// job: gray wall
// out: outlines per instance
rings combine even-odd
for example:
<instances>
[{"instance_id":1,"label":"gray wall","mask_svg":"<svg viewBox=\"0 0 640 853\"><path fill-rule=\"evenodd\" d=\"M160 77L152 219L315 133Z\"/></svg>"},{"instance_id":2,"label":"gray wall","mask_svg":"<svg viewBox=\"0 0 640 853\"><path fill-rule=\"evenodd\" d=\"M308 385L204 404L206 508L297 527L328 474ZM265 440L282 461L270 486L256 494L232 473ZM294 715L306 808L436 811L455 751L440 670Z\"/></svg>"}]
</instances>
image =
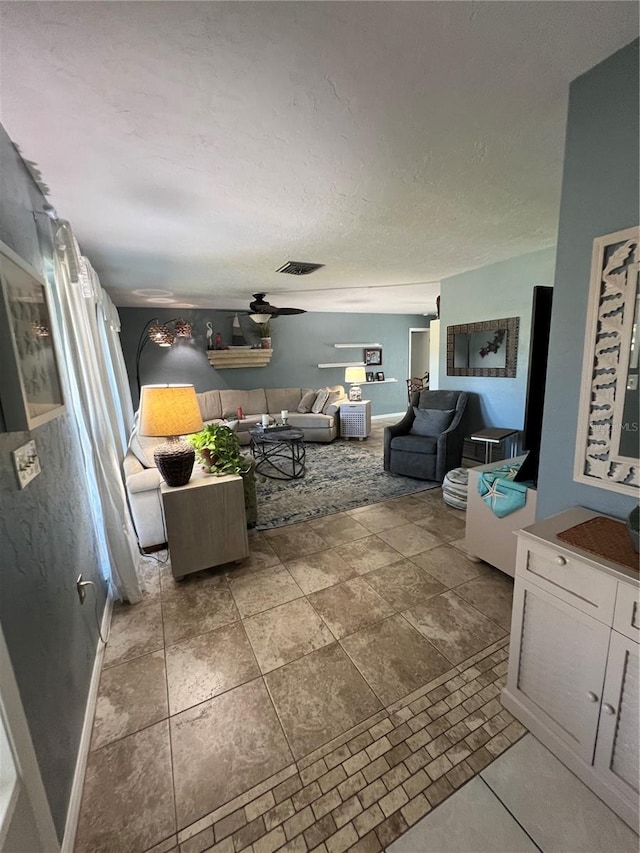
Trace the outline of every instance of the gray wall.
<instances>
[{"instance_id":1,"label":"gray wall","mask_svg":"<svg viewBox=\"0 0 640 853\"><path fill-rule=\"evenodd\" d=\"M440 388L473 392L466 417L467 430L471 431L486 426L519 428L523 428L529 356L533 287L537 285L553 285L555 249L549 248L445 279L441 285L441 326L439 384ZM520 317L517 373L515 378L495 378L448 376L446 362L446 326L503 318Z\"/></svg>"},{"instance_id":2,"label":"gray wall","mask_svg":"<svg viewBox=\"0 0 640 853\"><path fill-rule=\"evenodd\" d=\"M93 601L80 608L74 583L79 572L96 584L100 614L105 602L104 584L99 575L96 543L84 479L78 435L72 415L68 413L30 432L6 433L0 423L0 564L1 576L0 617L54 820L61 839L63 831L97 641ZM48 220L40 215L35 223L31 210L41 210L44 200L5 132L0 125L0 173L3 177L0 198L0 238L42 274L44 260L52 258ZM21 492L17 487L10 451L35 438L43 472Z\"/></svg>"},{"instance_id":3,"label":"gray wall","mask_svg":"<svg viewBox=\"0 0 640 853\"><path fill-rule=\"evenodd\" d=\"M344 368L318 369L318 363L361 361L363 356L362 349L335 349L334 343L381 343L383 350L383 365L372 370L382 370L387 378L397 378L397 383L363 388L363 398L372 400L372 414L403 412L407 405L406 381L408 368L409 327L429 327L425 317L418 315L395 315L316 313L280 317L271 322L273 354L270 364L264 368L213 370L206 357L206 322L211 321L226 343L231 343L231 312L201 310L120 308L121 337L135 405L137 401L135 382L135 354L140 335L146 323L154 317L164 320L182 316L193 324L194 343L181 342L168 350L148 342L141 357L141 385L168 382L191 382L198 392L214 388L299 387L315 388L344 383ZM246 315L239 318L248 344L258 341L255 324Z\"/></svg>"},{"instance_id":4,"label":"gray wall","mask_svg":"<svg viewBox=\"0 0 640 853\"><path fill-rule=\"evenodd\" d=\"M539 516L544 517L570 506L580 505L621 517L626 516L638 500L572 481L593 238L639 224L639 86L638 39L573 82L570 89L569 108L558 240L556 274L537 506Z\"/></svg>"}]
</instances>

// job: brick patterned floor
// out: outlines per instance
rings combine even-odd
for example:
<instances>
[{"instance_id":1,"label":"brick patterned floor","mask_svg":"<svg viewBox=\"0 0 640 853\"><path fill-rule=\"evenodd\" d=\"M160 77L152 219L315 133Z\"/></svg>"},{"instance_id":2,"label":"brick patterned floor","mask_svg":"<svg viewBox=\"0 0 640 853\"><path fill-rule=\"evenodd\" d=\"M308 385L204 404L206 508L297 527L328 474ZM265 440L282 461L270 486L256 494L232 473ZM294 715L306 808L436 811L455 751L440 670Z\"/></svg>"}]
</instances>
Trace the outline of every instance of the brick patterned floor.
<instances>
[{"instance_id":1,"label":"brick patterned floor","mask_svg":"<svg viewBox=\"0 0 640 853\"><path fill-rule=\"evenodd\" d=\"M349 850L359 853L376 853L387 847L404 832L525 734L525 728L502 707L499 696L506 679L508 637L503 639L343 735L178 833L179 853L271 853L278 850L290 853L340 853ZM152 849L153 853L174 853L176 836Z\"/></svg>"}]
</instances>

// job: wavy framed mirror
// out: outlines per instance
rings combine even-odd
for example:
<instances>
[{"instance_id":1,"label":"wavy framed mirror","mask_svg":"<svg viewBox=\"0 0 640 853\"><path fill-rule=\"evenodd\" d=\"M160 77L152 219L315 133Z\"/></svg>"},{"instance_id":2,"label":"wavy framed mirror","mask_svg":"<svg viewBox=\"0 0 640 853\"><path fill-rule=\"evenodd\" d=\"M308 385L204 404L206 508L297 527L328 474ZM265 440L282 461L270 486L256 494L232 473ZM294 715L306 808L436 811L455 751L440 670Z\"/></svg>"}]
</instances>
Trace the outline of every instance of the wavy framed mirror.
<instances>
[{"instance_id":1,"label":"wavy framed mirror","mask_svg":"<svg viewBox=\"0 0 640 853\"><path fill-rule=\"evenodd\" d=\"M593 245L590 288L577 431L574 480L638 497L640 493L640 455L638 361L640 299L638 285L640 270L640 227L633 227L594 239Z\"/></svg>"},{"instance_id":2,"label":"wavy framed mirror","mask_svg":"<svg viewBox=\"0 0 640 853\"><path fill-rule=\"evenodd\" d=\"M493 377L516 377L519 324L519 317L499 319L447 326L447 375L458 376Z\"/></svg>"}]
</instances>

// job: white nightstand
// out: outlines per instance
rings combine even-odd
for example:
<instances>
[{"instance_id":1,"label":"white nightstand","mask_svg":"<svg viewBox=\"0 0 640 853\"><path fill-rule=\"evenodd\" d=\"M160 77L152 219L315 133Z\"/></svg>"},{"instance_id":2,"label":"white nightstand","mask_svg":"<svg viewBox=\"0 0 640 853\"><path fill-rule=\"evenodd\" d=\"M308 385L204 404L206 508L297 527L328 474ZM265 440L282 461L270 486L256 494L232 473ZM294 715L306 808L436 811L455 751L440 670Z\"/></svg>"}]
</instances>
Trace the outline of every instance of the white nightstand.
<instances>
[{"instance_id":1,"label":"white nightstand","mask_svg":"<svg viewBox=\"0 0 640 853\"><path fill-rule=\"evenodd\" d=\"M371 433L371 401L367 400L361 400L363 401L343 403L340 406L340 436L346 438L357 438L360 440L367 438Z\"/></svg>"}]
</instances>

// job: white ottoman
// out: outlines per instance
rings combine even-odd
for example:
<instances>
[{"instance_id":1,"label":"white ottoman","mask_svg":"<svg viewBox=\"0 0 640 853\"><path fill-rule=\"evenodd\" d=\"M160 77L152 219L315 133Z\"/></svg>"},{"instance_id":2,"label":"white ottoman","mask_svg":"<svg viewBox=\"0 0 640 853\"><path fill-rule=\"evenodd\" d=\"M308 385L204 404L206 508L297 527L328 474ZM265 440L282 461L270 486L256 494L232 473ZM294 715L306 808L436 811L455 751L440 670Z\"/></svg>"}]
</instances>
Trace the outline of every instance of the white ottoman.
<instances>
[{"instance_id":1,"label":"white ottoman","mask_svg":"<svg viewBox=\"0 0 640 853\"><path fill-rule=\"evenodd\" d=\"M447 473L442 484L442 494L444 502L450 506L460 510L465 511L467 506L468 475L468 469L460 467L452 470Z\"/></svg>"}]
</instances>

